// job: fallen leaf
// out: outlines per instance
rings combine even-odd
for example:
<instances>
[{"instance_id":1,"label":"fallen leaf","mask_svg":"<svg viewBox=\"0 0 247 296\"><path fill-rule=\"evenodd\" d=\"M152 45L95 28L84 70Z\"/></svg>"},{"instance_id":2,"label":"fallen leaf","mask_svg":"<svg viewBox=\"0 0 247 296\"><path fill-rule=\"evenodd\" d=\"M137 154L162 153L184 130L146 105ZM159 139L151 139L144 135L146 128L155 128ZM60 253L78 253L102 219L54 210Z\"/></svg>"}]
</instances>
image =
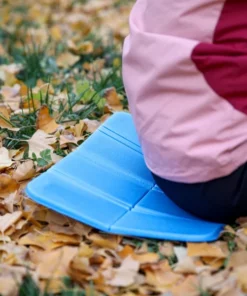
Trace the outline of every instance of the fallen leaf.
<instances>
[{"instance_id":1,"label":"fallen leaf","mask_svg":"<svg viewBox=\"0 0 247 296\"><path fill-rule=\"evenodd\" d=\"M79 57L68 52L66 52L61 54L60 54L58 58L57 59L57 65L62 68L67 68L73 66L75 63L79 61L80 57Z\"/></svg>"},{"instance_id":2,"label":"fallen leaf","mask_svg":"<svg viewBox=\"0 0 247 296\"><path fill-rule=\"evenodd\" d=\"M17 211L15 212L10 214L8 213L2 216L0 216L0 231L3 233L10 227L14 225L22 216L22 212L21 211Z\"/></svg>"},{"instance_id":3,"label":"fallen leaf","mask_svg":"<svg viewBox=\"0 0 247 296\"><path fill-rule=\"evenodd\" d=\"M31 138L27 141L29 145L29 157L32 158L33 153L38 157L39 157L41 152L45 150L51 150L51 157L53 162L55 163L59 161L62 157L59 156L54 153L53 154L54 149L51 145L55 143L56 141L56 137L54 136L49 135L43 131L41 130L37 130Z\"/></svg>"},{"instance_id":4,"label":"fallen leaf","mask_svg":"<svg viewBox=\"0 0 247 296\"><path fill-rule=\"evenodd\" d=\"M81 137L84 130L85 131L87 128L87 126L83 120L80 120L79 123L74 126L74 132L76 137Z\"/></svg>"},{"instance_id":5,"label":"fallen leaf","mask_svg":"<svg viewBox=\"0 0 247 296\"><path fill-rule=\"evenodd\" d=\"M87 131L91 133L92 133L96 130L97 130L101 123L96 120L84 119L85 124L86 122L87 127Z\"/></svg>"},{"instance_id":6,"label":"fallen leaf","mask_svg":"<svg viewBox=\"0 0 247 296\"><path fill-rule=\"evenodd\" d=\"M187 244L188 250L188 256L195 257L206 257L223 258L227 258L228 254L229 256L229 251L226 242L219 241L219 242L209 244L207 243L189 243Z\"/></svg>"},{"instance_id":7,"label":"fallen leaf","mask_svg":"<svg viewBox=\"0 0 247 296\"><path fill-rule=\"evenodd\" d=\"M11 193L6 197L4 199L2 202L2 203L7 210L11 213L14 211L14 205L18 204L19 203L21 199L21 195L17 192L19 191L14 191L16 192Z\"/></svg>"},{"instance_id":8,"label":"fallen leaf","mask_svg":"<svg viewBox=\"0 0 247 296\"><path fill-rule=\"evenodd\" d=\"M0 277L0 294L3 296L17 296L18 294L18 287L16 283L16 279L11 275L7 275L9 276L4 276Z\"/></svg>"},{"instance_id":9,"label":"fallen leaf","mask_svg":"<svg viewBox=\"0 0 247 296\"><path fill-rule=\"evenodd\" d=\"M177 285L174 285L170 290L172 294L172 296L186 296L184 295L193 296L200 296L201 294L199 289L198 288L200 285L198 277L194 275L188 275L190 276L186 277L184 281Z\"/></svg>"},{"instance_id":10,"label":"fallen leaf","mask_svg":"<svg viewBox=\"0 0 247 296\"><path fill-rule=\"evenodd\" d=\"M9 151L4 147L1 147L0 150L0 171L11 166L13 163L13 162L10 157L9 155Z\"/></svg>"},{"instance_id":11,"label":"fallen leaf","mask_svg":"<svg viewBox=\"0 0 247 296\"><path fill-rule=\"evenodd\" d=\"M94 49L94 44L90 41L85 41L77 45L71 40L70 40L67 42L68 48L73 54L78 55L85 55L93 53Z\"/></svg>"},{"instance_id":12,"label":"fallen leaf","mask_svg":"<svg viewBox=\"0 0 247 296\"><path fill-rule=\"evenodd\" d=\"M93 244L98 246L100 247L112 249L117 249L120 241L120 237L118 236L114 236L112 235L107 238L104 238L98 234L95 233L88 236L88 239L92 241Z\"/></svg>"},{"instance_id":13,"label":"fallen leaf","mask_svg":"<svg viewBox=\"0 0 247 296\"><path fill-rule=\"evenodd\" d=\"M215 270L217 270L222 267L225 261L225 258L217 258L207 257L203 257L201 258L203 262L207 265L211 267Z\"/></svg>"},{"instance_id":14,"label":"fallen leaf","mask_svg":"<svg viewBox=\"0 0 247 296\"><path fill-rule=\"evenodd\" d=\"M224 270L212 275L201 275L200 280L201 289L203 290L217 292L215 291L220 291L227 283L230 278L229 275L230 277L229 271L225 270Z\"/></svg>"},{"instance_id":15,"label":"fallen leaf","mask_svg":"<svg viewBox=\"0 0 247 296\"><path fill-rule=\"evenodd\" d=\"M105 92L104 97L106 98L108 105L114 109L114 110L119 111L123 109L123 106L121 102L120 97L117 93L116 89L113 86L112 88L108 88Z\"/></svg>"},{"instance_id":16,"label":"fallen leaf","mask_svg":"<svg viewBox=\"0 0 247 296\"><path fill-rule=\"evenodd\" d=\"M247 265L247 251L245 250L243 251L241 251L233 252L230 257L229 262L227 266L229 268L233 267L233 268L245 265Z\"/></svg>"},{"instance_id":17,"label":"fallen leaf","mask_svg":"<svg viewBox=\"0 0 247 296\"><path fill-rule=\"evenodd\" d=\"M37 252L38 257L35 262L36 264L38 261L37 269L37 273L39 277L39 278L46 279L52 278L54 279L59 278L59 279L63 277L68 276L68 270L70 262L76 254L78 250L78 248L65 246L66 247L59 248L59 249L48 252ZM34 254L32 254L32 260L34 260Z\"/></svg>"},{"instance_id":18,"label":"fallen leaf","mask_svg":"<svg viewBox=\"0 0 247 296\"><path fill-rule=\"evenodd\" d=\"M146 273L146 283L152 286L156 287L157 290L161 292L165 292L167 291L176 285L183 280L183 276L179 274L169 271L165 272L161 270L157 270L151 271L147 270Z\"/></svg>"},{"instance_id":19,"label":"fallen leaf","mask_svg":"<svg viewBox=\"0 0 247 296\"><path fill-rule=\"evenodd\" d=\"M118 268L113 269L113 278L107 282L109 284L113 286L125 287L129 286L135 282L139 268L140 268L140 263L129 256L130 257L125 258L122 263L120 267Z\"/></svg>"},{"instance_id":20,"label":"fallen leaf","mask_svg":"<svg viewBox=\"0 0 247 296\"><path fill-rule=\"evenodd\" d=\"M13 179L10 175L4 174L0 174L0 197L5 198L3 197L7 197L11 194L18 190L19 186L19 185L16 180Z\"/></svg>"},{"instance_id":21,"label":"fallen leaf","mask_svg":"<svg viewBox=\"0 0 247 296\"><path fill-rule=\"evenodd\" d=\"M45 105L42 105L40 109L37 116L36 124L36 128L40 130L42 130L46 133L54 133L57 129L60 126L56 123L55 119L50 116L49 112L49 108Z\"/></svg>"},{"instance_id":22,"label":"fallen leaf","mask_svg":"<svg viewBox=\"0 0 247 296\"><path fill-rule=\"evenodd\" d=\"M160 257L159 256L157 253L147 253L143 254L134 254L133 253L132 258L137 261L141 264L151 263L155 263L158 262Z\"/></svg>"},{"instance_id":23,"label":"fallen leaf","mask_svg":"<svg viewBox=\"0 0 247 296\"><path fill-rule=\"evenodd\" d=\"M134 253L134 249L130 246L129 245L125 245L123 249L119 252L118 253L121 258L125 258Z\"/></svg>"},{"instance_id":24,"label":"fallen leaf","mask_svg":"<svg viewBox=\"0 0 247 296\"><path fill-rule=\"evenodd\" d=\"M9 113L10 115L10 113L7 107L3 106L0 106L0 127L3 128L11 128L13 127L10 123Z\"/></svg>"},{"instance_id":25,"label":"fallen leaf","mask_svg":"<svg viewBox=\"0 0 247 296\"><path fill-rule=\"evenodd\" d=\"M50 251L57 248L68 244L69 245L79 245L80 243L80 236L74 235L68 235L55 233L48 231L41 232L37 230L36 231L30 232L27 234L21 237L18 243L21 245L30 245L39 247L47 251Z\"/></svg>"},{"instance_id":26,"label":"fallen leaf","mask_svg":"<svg viewBox=\"0 0 247 296\"><path fill-rule=\"evenodd\" d=\"M51 27L50 32L53 39L57 41L61 41L62 37L63 37L62 34L60 27L56 25L55 25Z\"/></svg>"},{"instance_id":27,"label":"fallen leaf","mask_svg":"<svg viewBox=\"0 0 247 296\"><path fill-rule=\"evenodd\" d=\"M10 242L7 244L0 245L0 251L3 252L1 256L2 263L5 263L11 265L26 265L27 261L28 250L27 248L23 246L19 246L15 243L14 242Z\"/></svg>"},{"instance_id":28,"label":"fallen leaf","mask_svg":"<svg viewBox=\"0 0 247 296\"><path fill-rule=\"evenodd\" d=\"M22 181L30 179L35 176L36 171L34 167L34 164L32 160L27 160L18 166L16 170L14 172L12 177L17 181Z\"/></svg>"}]
</instances>

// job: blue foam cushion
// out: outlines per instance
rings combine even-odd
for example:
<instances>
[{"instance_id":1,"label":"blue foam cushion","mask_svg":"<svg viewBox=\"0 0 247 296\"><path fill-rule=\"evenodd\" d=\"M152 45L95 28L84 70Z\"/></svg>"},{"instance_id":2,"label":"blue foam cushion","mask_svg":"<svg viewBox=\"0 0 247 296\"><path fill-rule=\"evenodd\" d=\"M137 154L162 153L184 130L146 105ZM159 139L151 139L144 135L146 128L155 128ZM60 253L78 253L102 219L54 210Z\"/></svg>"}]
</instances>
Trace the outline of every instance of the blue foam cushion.
<instances>
[{"instance_id":1,"label":"blue foam cushion","mask_svg":"<svg viewBox=\"0 0 247 296\"><path fill-rule=\"evenodd\" d=\"M177 207L159 188L155 183L150 172L146 166L131 115L123 112L119 112L110 117L100 128L72 153L39 177L30 182L26 189L27 194L35 201L65 215L107 232L125 235L182 241L211 241L217 239L223 227L222 224L208 222L197 218Z\"/></svg>"}]
</instances>

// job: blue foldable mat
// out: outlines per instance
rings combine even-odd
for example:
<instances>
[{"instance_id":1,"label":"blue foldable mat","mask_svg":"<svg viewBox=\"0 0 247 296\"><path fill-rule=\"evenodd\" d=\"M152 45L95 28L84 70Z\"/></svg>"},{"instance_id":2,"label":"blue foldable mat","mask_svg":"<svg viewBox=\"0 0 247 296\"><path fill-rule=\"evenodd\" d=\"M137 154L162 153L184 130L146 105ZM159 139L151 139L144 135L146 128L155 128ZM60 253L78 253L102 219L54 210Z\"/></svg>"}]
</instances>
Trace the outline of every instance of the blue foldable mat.
<instances>
[{"instance_id":1,"label":"blue foldable mat","mask_svg":"<svg viewBox=\"0 0 247 296\"><path fill-rule=\"evenodd\" d=\"M104 124L79 147L72 153L50 169L29 183L26 190L27 195L37 202L51 209L106 232L124 235L182 241L212 241L217 239L223 227L221 224L204 221L193 216L176 206L158 187L155 183L150 172L146 166L131 115L124 112L119 112L110 117Z\"/></svg>"}]
</instances>

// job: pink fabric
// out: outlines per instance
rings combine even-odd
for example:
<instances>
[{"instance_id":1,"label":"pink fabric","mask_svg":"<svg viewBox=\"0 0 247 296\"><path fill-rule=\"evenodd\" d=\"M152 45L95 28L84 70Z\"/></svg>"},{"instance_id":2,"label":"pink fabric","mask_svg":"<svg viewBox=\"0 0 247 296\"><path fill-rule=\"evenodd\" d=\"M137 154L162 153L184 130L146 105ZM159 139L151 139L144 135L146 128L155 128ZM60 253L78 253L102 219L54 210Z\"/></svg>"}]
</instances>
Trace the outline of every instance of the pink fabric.
<instances>
[{"instance_id":1,"label":"pink fabric","mask_svg":"<svg viewBox=\"0 0 247 296\"><path fill-rule=\"evenodd\" d=\"M123 58L123 76L131 110L142 147L146 163L151 171L163 178L179 182L192 183L206 181L228 175L242 164L247 161L247 119L246 115L238 111L227 101L216 93L209 85L203 75L192 61L191 56L194 49L201 42L212 42L214 31L222 11L225 1L205 0L182 0L178 1L164 0L137 0L130 17L130 36L125 39Z\"/></svg>"}]
</instances>

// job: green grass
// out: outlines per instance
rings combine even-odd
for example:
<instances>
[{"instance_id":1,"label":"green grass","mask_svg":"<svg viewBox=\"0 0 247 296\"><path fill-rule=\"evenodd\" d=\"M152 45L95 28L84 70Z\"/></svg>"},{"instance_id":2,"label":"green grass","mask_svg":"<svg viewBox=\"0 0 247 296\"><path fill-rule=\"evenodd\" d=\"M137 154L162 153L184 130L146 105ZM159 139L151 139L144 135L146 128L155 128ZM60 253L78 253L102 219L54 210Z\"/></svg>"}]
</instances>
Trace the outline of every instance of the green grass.
<instances>
[{"instance_id":1,"label":"green grass","mask_svg":"<svg viewBox=\"0 0 247 296\"><path fill-rule=\"evenodd\" d=\"M20 285L18 295L21 296L56 296L85 296L85 291L71 281L70 278L64 278L63 281L65 287L64 290L59 293L55 294L52 294L45 291L46 292L41 292L40 290L30 275L27 275L23 280L22 284Z\"/></svg>"}]
</instances>

